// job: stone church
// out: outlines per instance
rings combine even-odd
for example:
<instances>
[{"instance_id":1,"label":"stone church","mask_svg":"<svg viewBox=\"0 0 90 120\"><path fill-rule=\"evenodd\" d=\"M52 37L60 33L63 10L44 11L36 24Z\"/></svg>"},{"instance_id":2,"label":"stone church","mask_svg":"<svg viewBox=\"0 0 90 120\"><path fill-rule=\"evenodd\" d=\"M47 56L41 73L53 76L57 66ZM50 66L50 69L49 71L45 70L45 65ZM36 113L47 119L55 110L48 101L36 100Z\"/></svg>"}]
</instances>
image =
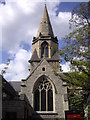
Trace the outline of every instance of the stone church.
<instances>
[{"instance_id":1,"label":"stone church","mask_svg":"<svg viewBox=\"0 0 90 120\"><path fill-rule=\"evenodd\" d=\"M55 38L53 31L49 17L47 9L45 5L40 24L36 37L33 37L32 46L32 56L30 60L29 59L30 67L30 75L25 79L24 79L20 82L7 82L0 74L0 108L0 115L3 120L65 120L65 111L69 110L67 93L67 84L57 75L55 74L64 74L60 72L60 59L58 55L58 40L56 36Z\"/></svg>"},{"instance_id":2,"label":"stone church","mask_svg":"<svg viewBox=\"0 0 90 120\"><path fill-rule=\"evenodd\" d=\"M32 115L32 119L40 120L38 119L40 118L49 120L64 119L65 117L65 111L68 110L68 100L66 96L67 96L67 86L59 77L55 75L55 71L56 73L60 73L60 59L58 55L58 40L56 36L55 38L53 31L48 13L46 5L45 5L41 20L39 28L36 37L33 37L32 46L32 56L30 60L29 59L30 67L30 75L24 80L22 80L21 85L21 94L23 93L26 95L29 102L33 110Z\"/></svg>"}]
</instances>

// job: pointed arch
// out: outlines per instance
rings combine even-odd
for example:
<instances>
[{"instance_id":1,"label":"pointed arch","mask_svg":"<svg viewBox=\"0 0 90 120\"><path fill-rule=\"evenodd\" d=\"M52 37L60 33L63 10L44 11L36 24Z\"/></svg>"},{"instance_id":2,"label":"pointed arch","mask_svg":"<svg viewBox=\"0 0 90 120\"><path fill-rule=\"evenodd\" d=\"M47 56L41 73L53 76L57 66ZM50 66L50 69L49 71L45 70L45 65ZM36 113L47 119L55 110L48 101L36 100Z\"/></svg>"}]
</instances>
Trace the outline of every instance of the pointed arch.
<instances>
[{"instance_id":1,"label":"pointed arch","mask_svg":"<svg viewBox=\"0 0 90 120\"><path fill-rule=\"evenodd\" d=\"M41 58L46 57L50 56L49 55L49 47L48 49L49 46L47 42L45 40L41 45Z\"/></svg>"},{"instance_id":2,"label":"pointed arch","mask_svg":"<svg viewBox=\"0 0 90 120\"><path fill-rule=\"evenodd\" d=\"M39 78L38 79L35 84L33 90L33 95L34 93L33 97L34 95L33 101L34 99L34 110L37 111L54 111L55 110L54 105L55 107L54 103L55 105L54 101L55 91L54 87L52 83L47 77L47 76L44 75Z\"/></svg>"}]
</instances>

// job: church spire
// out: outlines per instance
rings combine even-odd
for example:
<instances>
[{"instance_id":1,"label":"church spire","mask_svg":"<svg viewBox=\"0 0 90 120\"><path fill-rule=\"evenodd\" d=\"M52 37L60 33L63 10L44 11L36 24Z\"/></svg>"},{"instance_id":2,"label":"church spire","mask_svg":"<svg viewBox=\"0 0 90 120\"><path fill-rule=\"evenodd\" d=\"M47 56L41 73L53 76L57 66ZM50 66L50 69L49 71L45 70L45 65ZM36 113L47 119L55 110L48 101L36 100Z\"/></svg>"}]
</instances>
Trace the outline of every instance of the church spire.
<instances>
[{"instance_id":1,"label":"church spire","mask_svg":"<svg viewBox=\"0 0 90 120\"><path fill-rule=\"evenodd\" d=\"M46 3L44 9L42 16L39 28L37 33L37 37L41 36L39 35L44 36L49 36L54 37L54 36L52 28L49 17L46 5Z\"/></svg>"}]
</instances>

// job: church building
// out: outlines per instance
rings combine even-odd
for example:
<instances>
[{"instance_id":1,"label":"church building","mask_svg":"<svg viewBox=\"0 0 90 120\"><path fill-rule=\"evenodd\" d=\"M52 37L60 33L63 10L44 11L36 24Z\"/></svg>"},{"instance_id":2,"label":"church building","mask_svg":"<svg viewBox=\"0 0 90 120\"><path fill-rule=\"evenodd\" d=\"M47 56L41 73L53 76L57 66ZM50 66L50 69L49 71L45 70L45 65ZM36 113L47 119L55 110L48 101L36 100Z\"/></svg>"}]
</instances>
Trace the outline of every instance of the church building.
<instances>
[{"instance_id":1,"label":"church building","mask_svg":"<svg viewBox=\"0 0 90 120\"><path fill-rule=\"evenodd\" d=\"M27 78L22 80L21 85L21 94L25 94L28 100L30 105L32 108L32 114L31 119L33 120L37 120L41 119L46 120L65 120L65 111L69 110L68 106L67 87L66 83L58 76L57 77L55 73L60 73L60 59L58 55L58 39L54 35L52 27L48 13L46 5L45 5L41 20L40 24L36 37L33 37L32 46L32 55L30 61L29 59L30 67L30 74Z\"/></svg>"}]
</instances>

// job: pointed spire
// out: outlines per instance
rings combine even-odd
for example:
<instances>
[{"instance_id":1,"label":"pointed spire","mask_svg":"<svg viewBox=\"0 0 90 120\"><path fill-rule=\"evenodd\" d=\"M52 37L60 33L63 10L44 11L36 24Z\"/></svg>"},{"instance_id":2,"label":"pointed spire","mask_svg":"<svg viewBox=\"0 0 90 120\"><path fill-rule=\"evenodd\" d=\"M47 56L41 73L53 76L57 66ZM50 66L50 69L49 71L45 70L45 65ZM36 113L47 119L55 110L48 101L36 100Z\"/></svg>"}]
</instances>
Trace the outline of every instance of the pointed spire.
<instances>
[{"instance_id":1,"label":"pointed spire","mask_svg":"<svg viewBox=\"0 0 90 120\"><path fill-rule=\"evenodd\" d=\"M44 9L42 16L39 28L37 33L37 37L41 35L44 36L49 36L49 35L53 37L54 37L53 31L52 28L49 17L46 5L46 3Z\"/></svg>"}]
</instances>

